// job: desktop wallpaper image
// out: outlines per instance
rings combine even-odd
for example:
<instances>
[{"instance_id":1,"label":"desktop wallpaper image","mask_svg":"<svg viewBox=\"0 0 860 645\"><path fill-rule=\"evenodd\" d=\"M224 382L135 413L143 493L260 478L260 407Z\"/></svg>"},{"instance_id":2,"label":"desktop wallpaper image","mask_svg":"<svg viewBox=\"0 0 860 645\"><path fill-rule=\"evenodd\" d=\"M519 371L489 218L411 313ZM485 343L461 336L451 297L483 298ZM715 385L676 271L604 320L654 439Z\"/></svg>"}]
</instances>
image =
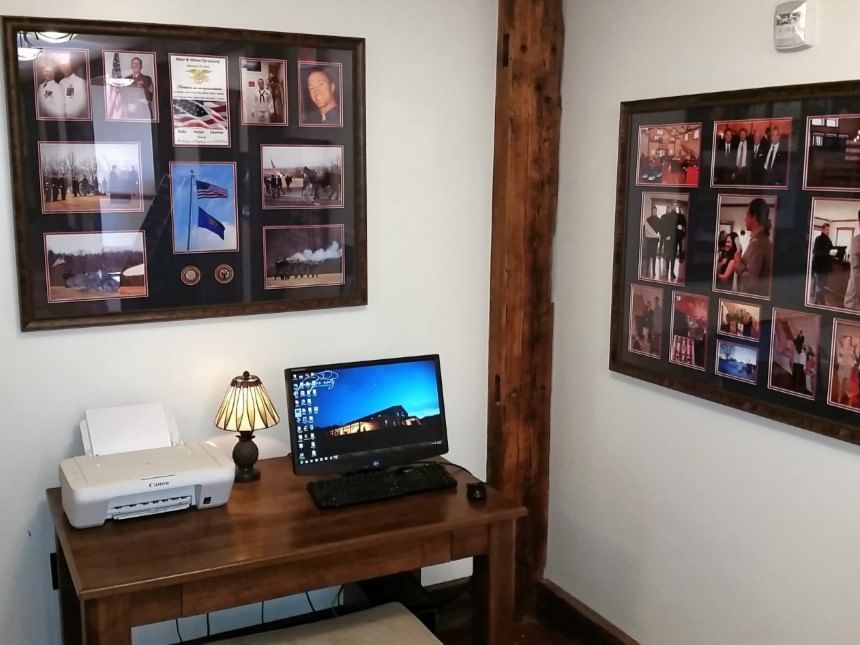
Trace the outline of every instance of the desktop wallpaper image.
<instances>
[{"instance_id":1,"label":"desktop wallpaper image","mask_svg":"<svg viewBox=\"0 0 860 645\"><path fill-rule=\"evenodd\" d=\"M305 437L305 457L311 459L443 440L442 421L434 361L422 361L363 366L317 372L314 377L305 379L305 388L293 391L297 407L310 398L313 428L301 430L309 422L308 415L295 418L299 433ZM309 452L308 433L312 436L316 456Z\"/></svg>"}]
</instances>

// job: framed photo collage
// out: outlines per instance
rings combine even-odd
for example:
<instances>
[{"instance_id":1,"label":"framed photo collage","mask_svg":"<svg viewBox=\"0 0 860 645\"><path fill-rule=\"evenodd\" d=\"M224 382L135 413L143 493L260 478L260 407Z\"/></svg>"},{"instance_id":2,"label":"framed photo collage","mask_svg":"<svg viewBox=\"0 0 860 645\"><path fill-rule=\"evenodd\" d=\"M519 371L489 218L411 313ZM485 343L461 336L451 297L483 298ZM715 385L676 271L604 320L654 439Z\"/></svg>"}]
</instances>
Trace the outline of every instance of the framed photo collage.
<instances>
[{"instance_id":1,"label":"framed photo collage","mask_svg":"<svg viewBox=\"0 0 860 645\"><path fill-rule=\"evenodd\" d=\"M364 43L363 39L175 26L5 17L2 22L14 188L14 210L22 330L31 330L358 305L367 303L364 95Z\"/></svg>"},{"instance_id":2,"label":"framed photo collage","mask_svg":"<svg viewBox=\"0 0 860 645\"><path fill-rule=\"evenodd\" d=\"M860 81L709 94L623 103L621 109L610 364L612 370L860 445Z\"/></svg>"}]
</instances>

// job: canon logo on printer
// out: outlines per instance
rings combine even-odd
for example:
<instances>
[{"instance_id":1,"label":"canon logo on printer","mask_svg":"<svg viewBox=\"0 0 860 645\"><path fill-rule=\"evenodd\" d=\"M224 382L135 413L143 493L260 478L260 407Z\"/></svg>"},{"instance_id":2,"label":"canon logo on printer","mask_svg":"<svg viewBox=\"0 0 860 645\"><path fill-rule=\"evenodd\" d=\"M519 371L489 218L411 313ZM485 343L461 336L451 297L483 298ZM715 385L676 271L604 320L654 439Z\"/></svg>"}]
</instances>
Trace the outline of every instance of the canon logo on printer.
<instances>
[{"instance_id":1,"label":"canon logo on printer","mask_svg":"<svg viewBox=\"0 0 860 645\"><path fill-rule=\"evenodd\" d=\"M166 480L165 481L151 482L147 484L150 488L166 486L168 486L170 482Z\"/></svg>"}]
</instances>

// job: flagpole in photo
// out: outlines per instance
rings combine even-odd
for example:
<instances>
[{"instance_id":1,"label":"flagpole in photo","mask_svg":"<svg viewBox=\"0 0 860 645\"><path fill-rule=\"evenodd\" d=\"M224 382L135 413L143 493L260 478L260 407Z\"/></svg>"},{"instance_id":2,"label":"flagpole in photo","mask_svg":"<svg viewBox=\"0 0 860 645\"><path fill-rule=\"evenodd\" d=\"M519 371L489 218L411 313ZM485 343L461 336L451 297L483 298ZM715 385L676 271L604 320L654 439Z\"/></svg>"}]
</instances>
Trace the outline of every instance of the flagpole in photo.
<instances>
[{"instance_id":1,"label":"flagpole in photo","mask_svg":"<svg viewBox=\"0 0 860 645\"><path fill-rule=\"evenodd\" d=\"M190 251L190 243L192 223L193 205L193 199L196 188L196 184L194 172L192 169L190 172L189 201L188 229L187 240L187 251Z\"/></svg>"}]
</instances>

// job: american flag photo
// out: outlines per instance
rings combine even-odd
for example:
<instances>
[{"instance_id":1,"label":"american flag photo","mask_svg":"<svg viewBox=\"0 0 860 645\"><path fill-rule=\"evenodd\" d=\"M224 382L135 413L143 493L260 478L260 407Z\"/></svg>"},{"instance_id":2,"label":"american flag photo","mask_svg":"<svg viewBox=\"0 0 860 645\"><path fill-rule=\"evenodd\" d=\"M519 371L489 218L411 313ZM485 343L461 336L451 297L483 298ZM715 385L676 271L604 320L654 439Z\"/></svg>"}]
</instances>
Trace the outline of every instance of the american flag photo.
<instances>
[{"instance_id":1,"label":"american flag photo","mask_svg":"<svg viewBox=\"0 0 860 645\"><path fill-rule=\"evenodd\" d=\"M173 117L175 127L196 127L222 129L227 129L227 111L228 107L226 103L202 101L195 101L184 99L173 99Z\"/></svg>"},{"instance_id":2,"label":"american flag photo","mask_svg":"<svg viewBox=\"0 0 860 645\"><path fill-rule=\"evenodd\" d=\"M170 162L170 173L171 209L173 228L174 253L196 253L238 250L236 183L235 164L230 162Z\"/></svg>"}]
</instances>

